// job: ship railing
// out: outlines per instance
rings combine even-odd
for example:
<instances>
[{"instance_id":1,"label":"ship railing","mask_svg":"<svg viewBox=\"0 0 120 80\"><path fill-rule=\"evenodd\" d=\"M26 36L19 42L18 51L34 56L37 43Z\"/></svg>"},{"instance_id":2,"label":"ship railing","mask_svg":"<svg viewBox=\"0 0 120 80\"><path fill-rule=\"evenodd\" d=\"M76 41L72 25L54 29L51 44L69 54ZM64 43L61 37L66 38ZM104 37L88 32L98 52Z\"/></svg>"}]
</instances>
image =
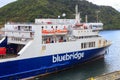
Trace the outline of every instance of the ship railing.
<instances>
[{"instance_id":1,"label":"ship railing","mask_svg":"<svg viewBox=\"0 0 120 80\"><path fill-rule=\"evenodd\" d=\"M107 46L112 44L112 41L107 41Z\"/></svg>"},{"instance_id":2,"label":"ship railing","mask_svg":"<svg viewBox=\"0 0 120 80\"><path fill-rule=\"evenodd\" d=\"M4 33L5 33L4 36L12 37L16 37L29 38L34 38L34 31L24 31L14 30L16 31L12 30L5 30Z\"/></svg>"},{"instance_id":3,"label":"ship railing","mask_svg":"<svg viewBox=\"0 0 120 80\"><path fill-rule=\"evenodd\" d=\"M8 37L8 43L9 43L22 44L26 44L31 40L34 38L28 38L16 37Z\"/></svg>"}]
</instances>

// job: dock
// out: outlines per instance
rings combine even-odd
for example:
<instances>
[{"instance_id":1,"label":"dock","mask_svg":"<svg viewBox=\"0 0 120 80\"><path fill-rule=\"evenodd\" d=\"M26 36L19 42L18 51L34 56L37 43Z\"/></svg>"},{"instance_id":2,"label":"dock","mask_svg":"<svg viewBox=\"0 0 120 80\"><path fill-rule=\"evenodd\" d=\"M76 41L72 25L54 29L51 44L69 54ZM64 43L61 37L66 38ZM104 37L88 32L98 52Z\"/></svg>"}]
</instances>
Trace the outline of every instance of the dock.
<instances>
[{"instance_id":1,"label":"dock","mask_svg":"<svg viewBox=\"0 0 120 80\"><path fill-rule=\"evenodd\" d=\"M103 74L99 76L89 78L86 80L120 80L120 71L114 71L116 72L112 72L107 74Z\"/></svg>"}]
</instances>

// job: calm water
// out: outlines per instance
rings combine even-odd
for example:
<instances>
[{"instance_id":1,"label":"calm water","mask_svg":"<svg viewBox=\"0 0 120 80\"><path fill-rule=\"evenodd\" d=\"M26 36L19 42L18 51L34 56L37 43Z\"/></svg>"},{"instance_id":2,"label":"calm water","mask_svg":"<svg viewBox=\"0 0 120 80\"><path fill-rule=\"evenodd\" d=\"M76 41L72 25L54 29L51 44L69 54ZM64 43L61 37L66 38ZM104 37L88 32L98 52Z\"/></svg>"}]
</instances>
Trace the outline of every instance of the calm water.
<instances>
[{"instance_id":1,"label":"calm water","mask_svg":"<svg viewBox=\"0 0 120 80\"><path fill-rule=\"evenodd\" d=\"M48 75L43 77L40 77L39 80L84 80L90 77L92 77L100 75L104 73L107 73L115 71L120 70L120 39L119 34L120 36L120 30L115 30L117 31L103 31L99 34L101 35L105 38L112 41L112 45L110 46L107 54L106 54L104 59L102 59L92 62L79 66L75 67L71 69L65 70L67 71L62 71L57 73Z\"/></svg>"}]
</instances>

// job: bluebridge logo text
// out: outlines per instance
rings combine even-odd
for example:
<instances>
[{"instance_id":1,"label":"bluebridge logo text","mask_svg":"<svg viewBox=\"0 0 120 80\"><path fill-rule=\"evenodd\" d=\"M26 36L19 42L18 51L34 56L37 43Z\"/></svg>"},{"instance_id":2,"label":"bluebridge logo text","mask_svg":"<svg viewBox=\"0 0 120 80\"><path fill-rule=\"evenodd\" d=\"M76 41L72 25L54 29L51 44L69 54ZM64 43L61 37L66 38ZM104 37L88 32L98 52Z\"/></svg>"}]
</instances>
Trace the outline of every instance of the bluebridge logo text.
<instances>
[{"instance_id":1,"label":"bluebridge logo text","mask_svg":"<svg viewBox=\"0 0 120 80\"><path fill-rule=\"evenodd\" d=\"M80 53L78 52L74 52L76 53L69 54L67 53L63 55L53 55L52 58L53 63L59 62L63 61L74 60L74 59L79 60L84 57L84 52Z\"/></svg>"}]
</instances>

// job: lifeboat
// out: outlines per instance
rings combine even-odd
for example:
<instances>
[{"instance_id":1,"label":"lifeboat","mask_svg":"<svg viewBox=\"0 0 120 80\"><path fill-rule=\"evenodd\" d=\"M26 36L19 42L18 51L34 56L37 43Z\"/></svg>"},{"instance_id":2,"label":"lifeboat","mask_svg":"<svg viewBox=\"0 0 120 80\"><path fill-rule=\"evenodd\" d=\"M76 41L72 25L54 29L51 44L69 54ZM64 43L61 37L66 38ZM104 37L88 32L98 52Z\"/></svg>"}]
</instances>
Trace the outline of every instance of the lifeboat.
<instances>
[{"instance_id":1,"label":"lifeboat","mask_svg":"<svg viewBox=\"0 0 120 80\"><path fill-rule=\"evenodd\" d=\"M65 25L63 29L58 29L54 30L56 29L48 30L45 29L45 31L43 28L42 33L43 34L55 34L60 33L58 34L62 33L61 34L69 32L68 31L66 27Z\"/></svg>"},{"instance_id":2,"label":"lifeboat","mask_svg":"<svg viewBox=\"0 0 120 80\"><path fill-rule=\"evenodd\" d=\"M60 30L42 30L42 34L53 34L57 33L55 34L59 33L64 34L62 33L67 33L69 31L67 30L66 30L62 29L64 30L58 29Z\"/></svg>"},{"instance_id":3,"label":"lifeboat","mask_svg":"<svg viewBox=\"0 0 120 80\"><path fill-rule=\"evenodd\" d=\"M56 30L56 33L67 33L69 31L65 30Z\"/></svg>"},{"instance_id":4,"label":"lifeboat","mask_svg":"<svg viewBox=\"0 0 120 80\"><path fill-rule=\"evenodd\" d=\"M45 34L52 34L56 32L53 30L42 30L42 33Z\"/></svg>"},{"instance_id":5,"label":"lifeboat","mask_svg":"<svg viewBox=\"0 0 120 80\"><path fill-rule=\"evenodd\" d=\"M63 29L61 29L57 30L57 33L67 33L68 31L65 25Z\"/></svg>"}]
</instances>

